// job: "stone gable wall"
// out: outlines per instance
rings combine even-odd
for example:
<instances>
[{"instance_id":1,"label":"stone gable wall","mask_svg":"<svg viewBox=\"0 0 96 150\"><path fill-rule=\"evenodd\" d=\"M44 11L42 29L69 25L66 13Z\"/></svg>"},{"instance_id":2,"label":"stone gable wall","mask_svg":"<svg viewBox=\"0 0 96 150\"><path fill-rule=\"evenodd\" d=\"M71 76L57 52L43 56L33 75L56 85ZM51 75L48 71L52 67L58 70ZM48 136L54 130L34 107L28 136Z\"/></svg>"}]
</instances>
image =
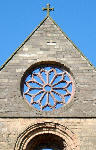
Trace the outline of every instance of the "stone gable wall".
<instances>
[{"instance_id":1,"label":"stone gable wall","mask_svg":"<svg viewBox=\"0 0 96 150\"><path fill-rule=\"evenodd\" d=\"M11 59L0 72L0 117L96 117L96 71L92 65L86 60L76 48L61 31L54 23L50 18L47 18L42 24L25 43ZM26 70L31 66L42 61L45 62L56 62L60 63L69 68L71 72L75 82L75 94L73 99L72 102L65 107L63 107L57 111L51 112L44 112L38 111L28 105L22 96L21 93L20 87L21 79Z\"/></svg>"}]
</instances>

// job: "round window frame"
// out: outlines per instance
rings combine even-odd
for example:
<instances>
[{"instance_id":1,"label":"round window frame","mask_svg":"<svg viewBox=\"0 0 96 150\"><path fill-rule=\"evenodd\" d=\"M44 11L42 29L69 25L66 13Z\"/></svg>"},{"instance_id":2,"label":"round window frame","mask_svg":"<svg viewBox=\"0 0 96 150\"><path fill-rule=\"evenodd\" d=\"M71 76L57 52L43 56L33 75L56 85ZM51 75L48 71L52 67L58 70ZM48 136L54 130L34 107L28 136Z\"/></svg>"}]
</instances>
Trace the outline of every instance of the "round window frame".
<instances>
[{"instance_id":1,"label":"round window frame","mask_svg":"<svg viewBox=\"0 0 96 150\"><path fill-rule=\"evenodd\" d=\"M70 67L66 67L66 65L59 63L61 62L49 61L41 61L43 62L38 62L31 65L24 73L21 79L20 87L21 91L21 94L23 98L25 101L26 103L27 101L28 106L34 110L36 110L38 112L43 112L47 113L46 112L48 113L58 111L63 109L64 110L68 109L73 103L74 99L75 91L75 83L74 76L72 72L69 68ZM32 72L33 71L38 68L42 66L42 67L44 66L49 67L53 66L51 67L56 67L61 70L67 71L68 74L72 81L72 93L71 97L68 101L67 103L63 104L63 106L59 108L55 109L51 111L46 111L40 110L36 108L30 103L28 101L23 95L24 87L24 82L25 80Z\"/></svg>"}]
</instances>

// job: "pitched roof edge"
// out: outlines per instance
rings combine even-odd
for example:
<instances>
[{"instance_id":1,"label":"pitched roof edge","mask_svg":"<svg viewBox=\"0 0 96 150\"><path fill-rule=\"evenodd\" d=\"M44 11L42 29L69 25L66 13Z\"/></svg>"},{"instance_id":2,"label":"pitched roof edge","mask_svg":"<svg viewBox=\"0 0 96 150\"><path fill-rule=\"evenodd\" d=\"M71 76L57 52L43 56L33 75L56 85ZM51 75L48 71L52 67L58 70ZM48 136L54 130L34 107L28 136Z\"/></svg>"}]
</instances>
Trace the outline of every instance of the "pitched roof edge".
<instances>
[{"instance_id":1,"label":"pitched roof edge","mask_svg":"<svg viewBox=\"0 0 96 150\"><path fill-rule=\"evenodd\" d=\"M0 71L6 66L6 65L13 57L19 50L28 40L34 33L44 22L48 17L47 15L41 22L33 31L32 33L31 31L31 33L24 41L14 52L5 62L2 66L1 64Z\"/></svg>"},{"instance_id":2,"label":"pitched roof edge","mask_svg":"<svg viewBox=\"0 0 96 150\"><path fill-rule=\"evenodd\" d=\"M49 16L49 17L52 21L59 29L64 35L72 44L80 53L89 63L96 71L96 68L89 60L81 51L74 43L69 37L68 39L68 37L64 31L58 26L60 25L57 25L55 21Z\"/></svg>"},{"instance_id":3,"label":"pitched roof edge","mask_svg":"<svg viewBox=\"0 0 96 150\"><path fill-rule=\"evenodd\" d=\"M47 18L50 18L52 21L59 29L64 35L72 44L80 53L89 63L92 67L96 70L95 66L91 63L87 57L85 56L84 55L79 48L75 45L73 41L69 39L65 32L58 26L60 25L57 25L55 21L49 16L46 16L41 22L33 31L32 33L31 31L31 33L24 41L15 51L5 62L2 66L1 64L0 71L6 66L6 65L13 57L19 50L28 40L34 33L44 22Z\"/></svg>"}]
</instances>

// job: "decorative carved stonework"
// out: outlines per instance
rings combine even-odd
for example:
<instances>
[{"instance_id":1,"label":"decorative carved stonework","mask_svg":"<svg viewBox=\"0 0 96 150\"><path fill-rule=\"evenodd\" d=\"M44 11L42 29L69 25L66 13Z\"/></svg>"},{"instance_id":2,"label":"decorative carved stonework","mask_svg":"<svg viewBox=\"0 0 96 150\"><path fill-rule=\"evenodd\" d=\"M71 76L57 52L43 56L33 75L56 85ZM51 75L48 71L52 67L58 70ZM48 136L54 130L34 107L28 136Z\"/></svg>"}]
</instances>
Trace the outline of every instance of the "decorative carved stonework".
<instances>
[{"instance_id":1,"label":"decorative carved stonework","mask_svg":"<svg viewBox=\"0 0 96 150\"><path fill-rule=\"evenodd\" d=\"M72 132L66 127L57 123L51 122L42 122L40 123L34 124L28 127L25 131L21 133L17 139L14 150L29 150L29 149L33 150L38 149L38 146L45 147L49 146L50 147L55 149L59 148L57 149L64 150L79 150L79 143L77 138L73 132ZM43 142L43 146L42 144ZM55 144L52 144L53 143Z\"/></svg>"},{"instance_id":2,"label":"decorative carved stonework","mask_svg":"<svg viewBox=\"0 0 96 150\"><path fill-rule=\"evenodd\" d=\"M42 67L42 65L32 70L31 72L26 78L24 82L24 90L23 94L24 96L30 104L39 110L50 111L57 109L63 106L64 105L68 104L72 98L74 94L74 87L73 80L70 74L65 68L60 68L56 66L52 65L47 65L49 66L43 65Z\"/></svg>"}]
</instances>

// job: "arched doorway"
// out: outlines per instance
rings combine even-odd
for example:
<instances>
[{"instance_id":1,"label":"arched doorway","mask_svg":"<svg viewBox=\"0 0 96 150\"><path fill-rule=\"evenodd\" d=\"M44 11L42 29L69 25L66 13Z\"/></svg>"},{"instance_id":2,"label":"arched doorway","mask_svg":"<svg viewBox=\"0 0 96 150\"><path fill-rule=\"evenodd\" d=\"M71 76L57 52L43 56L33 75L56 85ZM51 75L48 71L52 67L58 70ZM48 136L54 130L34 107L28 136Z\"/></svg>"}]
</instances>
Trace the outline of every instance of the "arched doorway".
<instances>
[{"instance_id":1,"label":"arched doorway","mask_svg":"<svg viewBox=\"0 0 96 150\"><path fill-rule=\"evenodd\" d=\"M26 148L26 150L48 150L46 149L51 150L63 150L64 149L65 150L66 148L65 140L64 142L63 139L58 136L54 134L47 133L45 134L41 134L34 137L28 144Z\"/></svg>"},{"instance_id":2,"label":"arched doorway","mask_svg":"<svg viewBox=\"0 0 96 150\"><path fill-rule=\"evenodd\" d=\"M74 134L73 132L72 132L66 127L57 123L49 122L42 122L44 123L40 123L34 124L28 127L25 131L21 133L17 139L14 150L79 150L79 144L77 138Z\"/></svg>"}]
</instances>

